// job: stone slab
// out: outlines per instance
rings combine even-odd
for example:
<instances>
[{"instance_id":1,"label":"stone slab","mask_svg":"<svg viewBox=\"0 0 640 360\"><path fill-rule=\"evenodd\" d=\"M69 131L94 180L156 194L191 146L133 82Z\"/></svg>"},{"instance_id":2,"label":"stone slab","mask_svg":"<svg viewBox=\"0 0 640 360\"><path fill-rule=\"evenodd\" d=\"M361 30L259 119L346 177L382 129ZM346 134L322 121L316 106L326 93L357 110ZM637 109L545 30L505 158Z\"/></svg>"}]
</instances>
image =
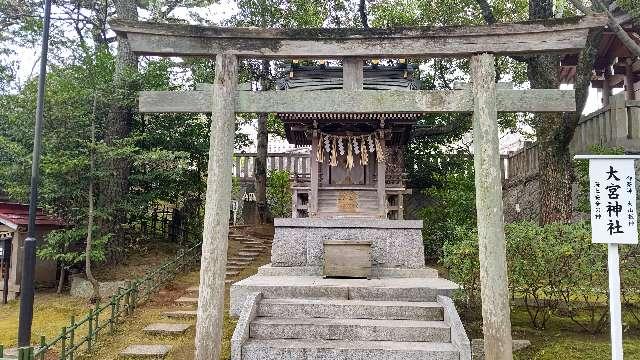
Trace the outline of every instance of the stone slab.
<instances>
[{"instance_id":1,"label":"stone slab","mask_svg":"<svg viewBox=\"0 0 640 360\"><path fill-rule=\"evenodd\" d=\"M345 279L323 278L319 276L267 276L255 275L233 284L230 290L230 313L234 316L238 316L246 297L253 292L262 292L264 299L287 298L361 300L396 301L418 301L431 302L435 301L437 295L449 296L454 289L458 289L458 285L448 280L440 278L413 278L363 279Z\"/></svg>"},{"instance_id":2,"label":"stone slab","mask_svg":"<svg viewBox=\"0 0 640 360\"><path fill-rule=\"evenodd\" d=\"M176 319L196 319L197 317L197 311L193 310L176 310L178 311L174 311L164 312L163 315L169 318Z\"/></svg>"},{"instance_id":3,"label":"stone slab","mask_svg":"<svg viewBox=\"0 0 640 360\"><path fill-rule=\"evenodd\" d=\"M187 294L188 293L198 293L199 291L199 286L193 286L186 289Z\"/></svg>"},{"instance_id":4,"label":"stone slab","mask_svg":"<svg viewBox=\"0 0 640 360\"><path fill-rule=\"evenodd\" d=\"M399 220L377 219L368 219L364 218L352 219L331 219L309 218L278 218L274 220L274 226L278 227L327 228L369 228L392 229L423 229L423 220Z\"/></svg>"},{"instance_id":5,"label":"stone slab","mask_svg":"<svg viewBox=\"0 0 640 360\"><path fill-rule=\"evenodd\" d=\"M171 349L172 347L168 345L130 345L121 352L120 355L121 357L130 358L140 358L161 359L165 358Z\"/></svg>"},{"instance_id":6,"label":"stone slab","mask_svg":"<svg viewBox=\"0 0 640 360\"><path fill-rule=\"evenodd\" d=\"M421 302L346 300L287 299L265 299L260 302L257 316L266 317L295 318L328 318L351 319L406 320L444 321L442 306L435 302Z\"/></svg>"},{"instance_id":7,"label":"stone slab","mask_svg":"<svg viewBox=\"0 0 640 360\"><path fill-rule=\"evenodd\" d=\"M439 276L437 270L428 267L415 269L391 268L386 268L374 267L372 270L372 278L434 278ZM321 276L323 272L322 266L304 266L282 267L273 266L272 264L266 264L258 268L258 274L265 276Z\"/></svg>"},{"instance_id":8,"label":"stone slab","mask_svg":"<svg viewBox=\"0 0 640 360\"><path fill-rule=\"evenodd\" d=\"M443 343L450 342L450 328L442 321L391 320L369 319L309 318L281 318L261 317L254 320L251 324L250 336L254 339L308 339L331 340L366 341L392 341L415 342L439 342Z\"/></svg>"},{"instance_id":9,"label":"stone slab","mask_svg":"<svg viewBox=\"0 0 640 360\"><path fill-rule=\"evenodd\" d=\"M243 360L271 360L294 359L317 360L348 360L359 359L366 360L370 359L383 360L458 360L458 353L451 343L394 342L390 341L349 341L308 339L286 340L251 340L242 348Z\"/></svg>"},{"instance_id":10,"label":"stone slab","mask_svg":"<svg viewBox=\"0 0 640 360\"><path fill-rule=\"evenodd\" d=\"M184 296L175 300L176 305L177 304L184 305L197 305L198 302L198 298Z\"/></svg>"},{"instance_id":11,"label":"stone slab","mask_svg":"<svg viewBox=\"0 0 640 360\"><path fill-rule=\"evenodd\" d=\"M144 327L143 331L148 334L159 335L179 335L183 334L193 326L191 324L171 323L154 323Z\"/></svg>"},{"instance_id":12,"label":"stone slab","mask_svg":"<svg viewBox=\"0 0 640 360\"><path fill-rule=\"evenodd\" d=\"M236 276L239 275L240 272L238 271L227 271L225 275L225 276L230 277Z\"/></svg>"},{"instance_id":13,"label":"stone slab","mask_svg":"<svg viewBox=\"0 0 640 360\"><path fill-rule=\"evenodd\" d=\"M239 251L238 254L239 256L254 257L259 255L261 253L254 251Z\"/></svg>"}]
</instances>

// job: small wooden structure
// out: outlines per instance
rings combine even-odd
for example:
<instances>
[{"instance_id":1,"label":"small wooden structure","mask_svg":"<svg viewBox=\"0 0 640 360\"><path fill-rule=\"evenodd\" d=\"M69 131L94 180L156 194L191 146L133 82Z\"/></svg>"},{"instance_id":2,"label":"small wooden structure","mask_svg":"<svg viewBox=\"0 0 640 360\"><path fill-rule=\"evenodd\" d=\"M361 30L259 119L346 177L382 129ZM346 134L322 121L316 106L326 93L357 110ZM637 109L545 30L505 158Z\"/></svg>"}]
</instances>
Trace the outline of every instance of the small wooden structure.
<instances>
[{"instance_id":1,"label":"small wooden structure","mask_svg":"<svg viewBox=\"0 0 640 360\"><path fill-rule=\"evenodd\" d=\"M613 31L608 29L603 32L594 63L593 70L594 74L591 83L592 88L600 89L602 105L605 108L611 105L610 101L614 89L624 89L624 96L626 100L640 100L640 59L630 52ZM633 20L632 16L621 9L615 0L608 7L618 22L636 43L640 44L640 27ZM563 57L561 71L559 75L562 82L572 84L575 80L576 66L579 59L575 53Z\"/></svg>"},{"instance_id":2,"label":"small wooden structure","mask_svg":"<svg viewBox=\"0 0 640 360\"><path fill-rule=\"evenodd\" d=\"M406 190L404 172L403 147L409 139L412 126L416 123L421 113L320 113L280 112L276 115L283 121L288 142L300 146L311 146L311 167L308 176L295 176L293 187L292 217L313 217L332 218L361 217L403 219L403 196ZM293 62L288 77L279 81L279 89L289 92L299 91L310 97L327 90L388 90L409 91L418 89L412 78L412 68L402 59L396 65L380 66L375 60L366 65L363 59L345 59L343 66L300 66ZM350 76L350 69L361 76Z\"/></svg>"},{"instance_id":3,"label":"small wooden structure","mask_svg":"<svg viewBox=\"0 0 640 360\"><path fill-rule=\"evenodd\" d=\"M16 203L4 202L0 202L0 233L4 233L7 238L11 237L11 245L10 258L8 262L8 300L15 299L20 292L20 286L23 256L23 244L27 234L28 214L28 205ZM59 219L46 215L42 210L38 210L36 221L36 238L43 242L48 233L53 230L63 228L67 225ZM52 285L56 283L57 265L54 261L49 261L37 259L35 278L36 283L46 285ZM4 284L1 289L4 290Z\"/></svg>"}]
</instances>

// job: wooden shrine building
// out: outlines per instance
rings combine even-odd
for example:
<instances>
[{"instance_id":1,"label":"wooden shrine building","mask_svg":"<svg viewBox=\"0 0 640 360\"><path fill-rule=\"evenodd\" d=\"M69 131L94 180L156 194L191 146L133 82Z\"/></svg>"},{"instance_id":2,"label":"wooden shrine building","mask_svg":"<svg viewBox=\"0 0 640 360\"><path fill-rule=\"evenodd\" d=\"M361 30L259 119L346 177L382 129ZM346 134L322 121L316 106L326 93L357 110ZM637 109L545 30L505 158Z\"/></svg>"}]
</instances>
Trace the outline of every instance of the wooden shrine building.
<instances>
[{"instance_id":1,"label":"wooden shrine building","mask_svg":"<svg viewBox=\"0 0 640 360\"><path fill-rule=\"evenodd\" d=\"M357 217L403 219L403 196L406 190L404 174L403 149L410 137L411 130L421 113L288 113L280 112L276 115L283 121L287 140L298 146L311 146L311 172L294 178L293 186L292 217L342 218ZM343 67L335 65L300 66L297 61L293 61L288 77L278 82L278 89L285 91L304 91L307 96L312 97L319 91L343 89L364 90L394 90L407 91L416 90L417 86L412 77L413 70L403 58L394 65L384 66L374 59L365 66L362 58L354 61L346 60L344 66L362 69L363 78L343 78Z\"/></svg>"}]
</instances>

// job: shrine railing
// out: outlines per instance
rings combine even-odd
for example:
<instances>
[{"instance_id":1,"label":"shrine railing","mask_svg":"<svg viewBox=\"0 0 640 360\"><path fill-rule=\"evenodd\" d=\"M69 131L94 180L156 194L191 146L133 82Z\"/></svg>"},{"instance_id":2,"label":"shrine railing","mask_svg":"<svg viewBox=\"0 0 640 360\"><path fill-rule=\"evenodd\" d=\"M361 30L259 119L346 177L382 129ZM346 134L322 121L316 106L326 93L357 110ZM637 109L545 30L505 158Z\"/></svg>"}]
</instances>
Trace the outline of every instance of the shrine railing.
<instances>
[{"instance_id":1,"label":"shrine railing","mask_svg":"<svg viewBox=\"0 0 640 360\"><path fill-rule=\"evenodd\" d=\"M276 170L284 170L289 171L292 175L301 174L308 174L310 171L310 159L309 154L285 153L269 153L267 157L267 171ZM236 153L234 156L233 171L233 175L241 180L249 181L255 179L255 167L256 153Z\"/></svg>"},{"instance_id":2,"label":"shrine railing","mask_svg":"<svg viewBox=\"0 0 640 360\"><path fill-rule=\"evenodd\" d=\"M576 129L570 148L571 152L575 154L584 154L589 153L591 147L595 145L606 147L620 147L629 152L640 152L640 100L625 100L623 93L610 97L610 105L582 117ZM537 174L539 167L539 149L536 143L528 142L522 149L508 154L506 158L506 179L512 179L521 178Z\"/></svg>"}]
</instances>

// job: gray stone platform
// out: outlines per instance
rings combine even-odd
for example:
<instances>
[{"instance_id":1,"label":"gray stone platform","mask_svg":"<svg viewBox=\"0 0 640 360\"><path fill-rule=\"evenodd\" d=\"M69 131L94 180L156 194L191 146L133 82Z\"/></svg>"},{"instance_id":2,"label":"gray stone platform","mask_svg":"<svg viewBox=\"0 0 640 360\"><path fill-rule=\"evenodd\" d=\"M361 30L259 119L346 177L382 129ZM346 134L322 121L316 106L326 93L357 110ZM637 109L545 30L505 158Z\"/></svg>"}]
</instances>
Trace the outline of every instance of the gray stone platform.
<instances>
[{"instance_id":1,"label":"gray stone platform","mask_svg":"<svg viewBox=\"0 0 640 360\"><path fill-rule=\"evenodd\" d=\"M261 293L265 299L281 298L286 299L320 299L345 300L396 301L418 301L435 302L437 295L450 296L451 292L459 287L458 285L448 280L440 278L405 278L363 279L341 279L325 278L318 276L267 276L255 275L232 284L230 292L230 313L234 316L238 316L247 297L250 293L257 292Z\"/></svg>"},{"instance_id":2,"label":"gray stone platform","mask_svg":"<svg viewBox=\"0 0 640 360\"><path fill-rule=\"evenodd\" d=\"M275 231L271 258L273 267L312 266L321 266L323 262L323 244L325 240L364 240L371 241L372 265L376 267L397 268L424 268L424 249L422 235L422 221L410 220L354 219L335 219L298 218L294 219L274 219Z\"/></svg>"}]
</instances>

